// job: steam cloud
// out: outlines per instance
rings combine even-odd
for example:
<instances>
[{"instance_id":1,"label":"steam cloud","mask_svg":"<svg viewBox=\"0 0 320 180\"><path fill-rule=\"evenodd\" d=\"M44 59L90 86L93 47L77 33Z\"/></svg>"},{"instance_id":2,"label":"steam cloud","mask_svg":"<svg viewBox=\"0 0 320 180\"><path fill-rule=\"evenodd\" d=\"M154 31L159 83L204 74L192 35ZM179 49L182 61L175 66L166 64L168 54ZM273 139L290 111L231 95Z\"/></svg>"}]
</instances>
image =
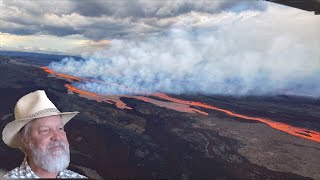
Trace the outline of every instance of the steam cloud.
<instances>
[{"instance_id":1,"label":"steam cloud","mask_svg":"<svg viewBox=\"0 0 320 180\"><path fill-rule=\"evenodd\" d=\"M182 20L165 33L153 35L143 39L117 40L112 40L111 46L106 50L82 55L83 60L76 60L72 58L65 58L60 62L53 62L48 66L58 72L76 76L94 78L96 82L75 83L76 87L89 91L104 94L132 94L138 91L147 92L162 92L178 94L185 93L217 94L234 95L276 95L284 91L301 95L320 96L320 41L316 38L320 29L319 19L315 19L314 15L299 13L295 11L287 11L277 8L270 8L265 12L248 11L239 13L224 12L217 15L206 15L207 20L204 24L187 25ZM104 85L98 82L107 82ZM121 85L116 86L111 84Z\"/></svg>"}]
</instances>

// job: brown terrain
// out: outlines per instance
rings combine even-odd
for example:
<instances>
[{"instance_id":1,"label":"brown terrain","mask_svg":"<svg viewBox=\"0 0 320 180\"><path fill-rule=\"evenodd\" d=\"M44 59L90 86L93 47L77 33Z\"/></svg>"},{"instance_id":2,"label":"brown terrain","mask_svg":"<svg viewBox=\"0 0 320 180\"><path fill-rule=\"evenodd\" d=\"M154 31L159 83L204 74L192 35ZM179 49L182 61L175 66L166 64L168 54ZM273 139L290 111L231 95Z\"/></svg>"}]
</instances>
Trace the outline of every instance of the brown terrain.
<instances>
[{"instance_id":1,"label":"brown terrain","mask_svg":"<svg viewBox=\"0 0 320 180\"><path fill-rule=\"evenodd\" d=\"M21 96L38 89L43 89L61 111L81 111L76 117L66 125L71 151L71 169L95 179L126 178L148 179L153 178L178 179L320 179L320 100L290 96L260 97L237 97L194 95L171 95L160 93L155 94L106 96L78 89L71 83L78 81L90 81L92 80L57 73L43 66L33 65L20 58L0 56L0 105L1 131L8 122L14 120L13 111L15 103ZM4 171L8 171L20 165L24 155L18 150L9 148L1 140L0 147L0 168Z\"/></svg>"}]
</instances>

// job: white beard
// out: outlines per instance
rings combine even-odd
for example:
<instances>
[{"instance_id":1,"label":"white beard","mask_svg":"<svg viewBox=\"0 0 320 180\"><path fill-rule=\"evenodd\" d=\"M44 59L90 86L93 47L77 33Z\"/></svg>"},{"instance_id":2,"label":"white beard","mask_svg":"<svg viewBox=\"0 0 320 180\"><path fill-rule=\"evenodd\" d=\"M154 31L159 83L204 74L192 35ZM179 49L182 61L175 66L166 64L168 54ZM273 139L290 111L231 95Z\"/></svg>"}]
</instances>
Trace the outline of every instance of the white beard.
<instances>
[{"instance_id":1,"label":"white beard","mask_svg":"<svg viewBox=\"0 0 320 180\"><path fill-rule=\"evenodd\" d=\"M57 141L55 142L51 142L49 143L44 151L35 147L32 146L34 145L30 143L29 145L34 162L36 165L48 171L53 173L57 173L66 169L70 163L70 159L69 146L64 144L65 143ZM57 146L63 147L63 149L56 151L50 151L50 148L54 147Z\"/></svg>"}]
</instances>

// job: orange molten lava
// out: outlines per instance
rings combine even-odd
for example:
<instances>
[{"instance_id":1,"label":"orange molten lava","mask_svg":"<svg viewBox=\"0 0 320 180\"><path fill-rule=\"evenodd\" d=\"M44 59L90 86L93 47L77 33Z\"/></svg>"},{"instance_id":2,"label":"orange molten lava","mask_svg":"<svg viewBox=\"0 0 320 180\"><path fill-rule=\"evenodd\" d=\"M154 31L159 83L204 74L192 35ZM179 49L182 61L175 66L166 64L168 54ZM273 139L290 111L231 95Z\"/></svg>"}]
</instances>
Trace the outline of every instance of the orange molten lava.
<instances>
[{"instance_id":1,"label":"orange molten lava","mask_svg":"<svg viewBox=\"0 0 320 180\"><path fill-rule=\"evenodd\" d=\"M210 109L218 111L223 112L231 116L249 120L258 121L266 124L273 128L287 133L296 136L314 141L320 143L320 132L315 131L306 129L304 128L295 127L290 125L279 122L274 121L269 119L263 118L252 117L235 113L231 111L219 108L212 106L199 102L187 101L171 97L163 93L156 93L158 94L153 94L153 96L165 99L170 101L179 103L184 104L201 107L203 108Z\"/></svg>"},{"instance_id":2,"label":"orange molten lava","mask_svg":"<svg viewBox=\"0 0 320 180\"><path fill-rule=\"evenodd\" d=\"M181 112L185 112L192 113L197 112L206 115L208 115L208 113L192 108L191 109L189 105L182 104L171 102L166 102L157 100L142 96L128 96L126 97L133 98L146 102L156 105L160 107L164 107L170 109Z\"/></svg>"},{"instance_id":3,"label":"orange molten lava","mask_svg":"<svg viewBox=\"0 0 320 180\"><path fill-rule=\"evenodd\" d=\"M83 81L83 79L73 76L65 74L59 73L57 73L51 69L45 66L41 66L40 68L42 69L46 72L50 74L55 75L61 77L65 79L68 79L74 81Z\"/></svg>"},{"instance_id":4,"label":"orange molten lava","mask_svg":"<svg viewBox=\"0 0 320 180\"><path fill-rule=\"evenodd\" d=\"M70 85L66 84L65 87L66 87L70 90L77 93L84 95L86 95L94 97L99 97L97 94L85 91L83 91Z\"/></svg>"},{"instance_id":5,"label":"orange molten lava","mask_svg":"<svg viewBox=\"0 0 320 180\"><path fill-rule=\"evenodd\" d=\"M185 112L192 113L197 112L206 115L208 115L208 113L192 108L188 105L171 102L165 102L154 99L148 98L149 97L140 96L122 95L121 97L131 98L139 100L150 103L156 105L160 107L164 107L170 109L181 112ZM119 96L110 96L112 95L107 96L96 94L81 90L73 86L66 84L67 89L71 91L79 94L89 99L93 99L99 102L105 102L110 104L114 104L120 109L131 109L133 108L127 106L123 101L121 101Z\"/></svg>"},{"instance_id":6,"label":"orange molten lava","mask_svg":"<svg viewBox=\"0 0 320 180\"><path fill-rule=\"evenodd\" d=\"M77 77L65 74L58 73L60 74L55 74L58 76L63 78L72 80L77 81L81 81L81 79Z\"/></svg>"},{"instance_id":7,"label":"orange molten lava","mask_svg":"<svg viewBox=\"0 0 320 180\"><path fill-rule=\"evenodd\" d=\"M141 91L137 91L139 90L132 89L124 85L122 85L114 83L107 82L99 80L94 80L86 78L80 78L73 76L67 74L57 73L51 69L45 66L39 67L42 69L46 72L50 74L55 75L61 77L65 79L68 79L74 81L85 81L97 83L104 85L113 86L117 86L117 87L122 89L126 89L126 91L131 92L135 94L151 94L151 92Z\"/></svg>"},{"instance_id":8,"label":"orange molten lava","mask_svg":"<svg viewBox=\"0 0 320 180\"><path fill-rule=\"evenodd\" d=\"M320 143L320 132L303 128L296 127L283 123L264 118L252 117L235 113L231 111L208 105L200 102L188 101L183 100L171 97L163 93L150 94L152 96L164 99L171 102L165 102L157 100L142 96L133 96L125 95L121 97L133 98L154 104L158 106L163 107L181 112L187 112L192 113L196 112L201 114L208 115L208 113L197 109L192 108L189 106L195 106L203 108L210 109L222 112L231 116L240 118L254 121L258 121L266 124L273 128L295 136L311 140ZM105 102L111 104L116 104L117 108L124 109L133 109L130 107L126 106L126 104L120 100L121 96L103 96L98 94L85 91L79 89L70 85L66 84L67 89L71 91L79 94L85 97L97 100L99 102ZM75 81L85 81L96 82L89 79L83 79L65 74L57 74L52 70L47 67L39 67L50 74ZM138 92L127 87L122 85L104 82L98 82L98 83L121 87L131 91ZM151 93L142 92L142 94L149 94Z\"/></svg>"},{"instance_id":9,"label":"orange molten lava","mask_svg":"<svg viewBox=\"0 0 320 180\"><path fill-rule=\"evenodd\" d=\"M108 96L108 97L85 91L79 89L73 86L67 84L64 86L68 88L67 89L71 91L79 94L84 97L89 99L93 99L99 102L105 102L109 104L115 104L117 108L122 109L132 109L132 108L127 106L125 103L120 100L120 97L116 96Z\"/></svg>"},{"instance_id":10,"label":"orange molten lava","mask_svg":"<svg viewBox=\"0 0 320 180\"><path fill-rule=\"evenodd\" d=\"M43 66L39 67L44 70L46 72L53 75L55 74L55 72L47 67Z\"/></svg>"}]
</instances>

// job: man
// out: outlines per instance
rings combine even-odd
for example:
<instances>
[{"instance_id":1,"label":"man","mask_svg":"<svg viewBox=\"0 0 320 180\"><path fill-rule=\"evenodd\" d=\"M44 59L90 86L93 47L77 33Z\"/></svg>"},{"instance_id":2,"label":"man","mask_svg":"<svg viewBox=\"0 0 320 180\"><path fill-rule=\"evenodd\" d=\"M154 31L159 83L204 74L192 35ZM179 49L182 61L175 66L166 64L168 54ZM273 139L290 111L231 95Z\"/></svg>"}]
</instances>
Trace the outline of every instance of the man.
<instances>
[{"instance_id":1,"label":"man","mask_svg":"<svg viewBox=\"0 0 320 180\"><path fill-rule=\"evenodd\" d=\"M16 148L20 148L25 154L25 158L21 166L14 169L4 175L4 178L86 178L86 177L72 171L66 169L68 166L70 161L69 144L64 129L64 125L75 116L79 112L67 112L61 113L48 98L43 90L39 90L24 96L18 100L14 110L15 120L6 125L2 133L3 140L9 147Z\"/></svg>"}]
</instances>

